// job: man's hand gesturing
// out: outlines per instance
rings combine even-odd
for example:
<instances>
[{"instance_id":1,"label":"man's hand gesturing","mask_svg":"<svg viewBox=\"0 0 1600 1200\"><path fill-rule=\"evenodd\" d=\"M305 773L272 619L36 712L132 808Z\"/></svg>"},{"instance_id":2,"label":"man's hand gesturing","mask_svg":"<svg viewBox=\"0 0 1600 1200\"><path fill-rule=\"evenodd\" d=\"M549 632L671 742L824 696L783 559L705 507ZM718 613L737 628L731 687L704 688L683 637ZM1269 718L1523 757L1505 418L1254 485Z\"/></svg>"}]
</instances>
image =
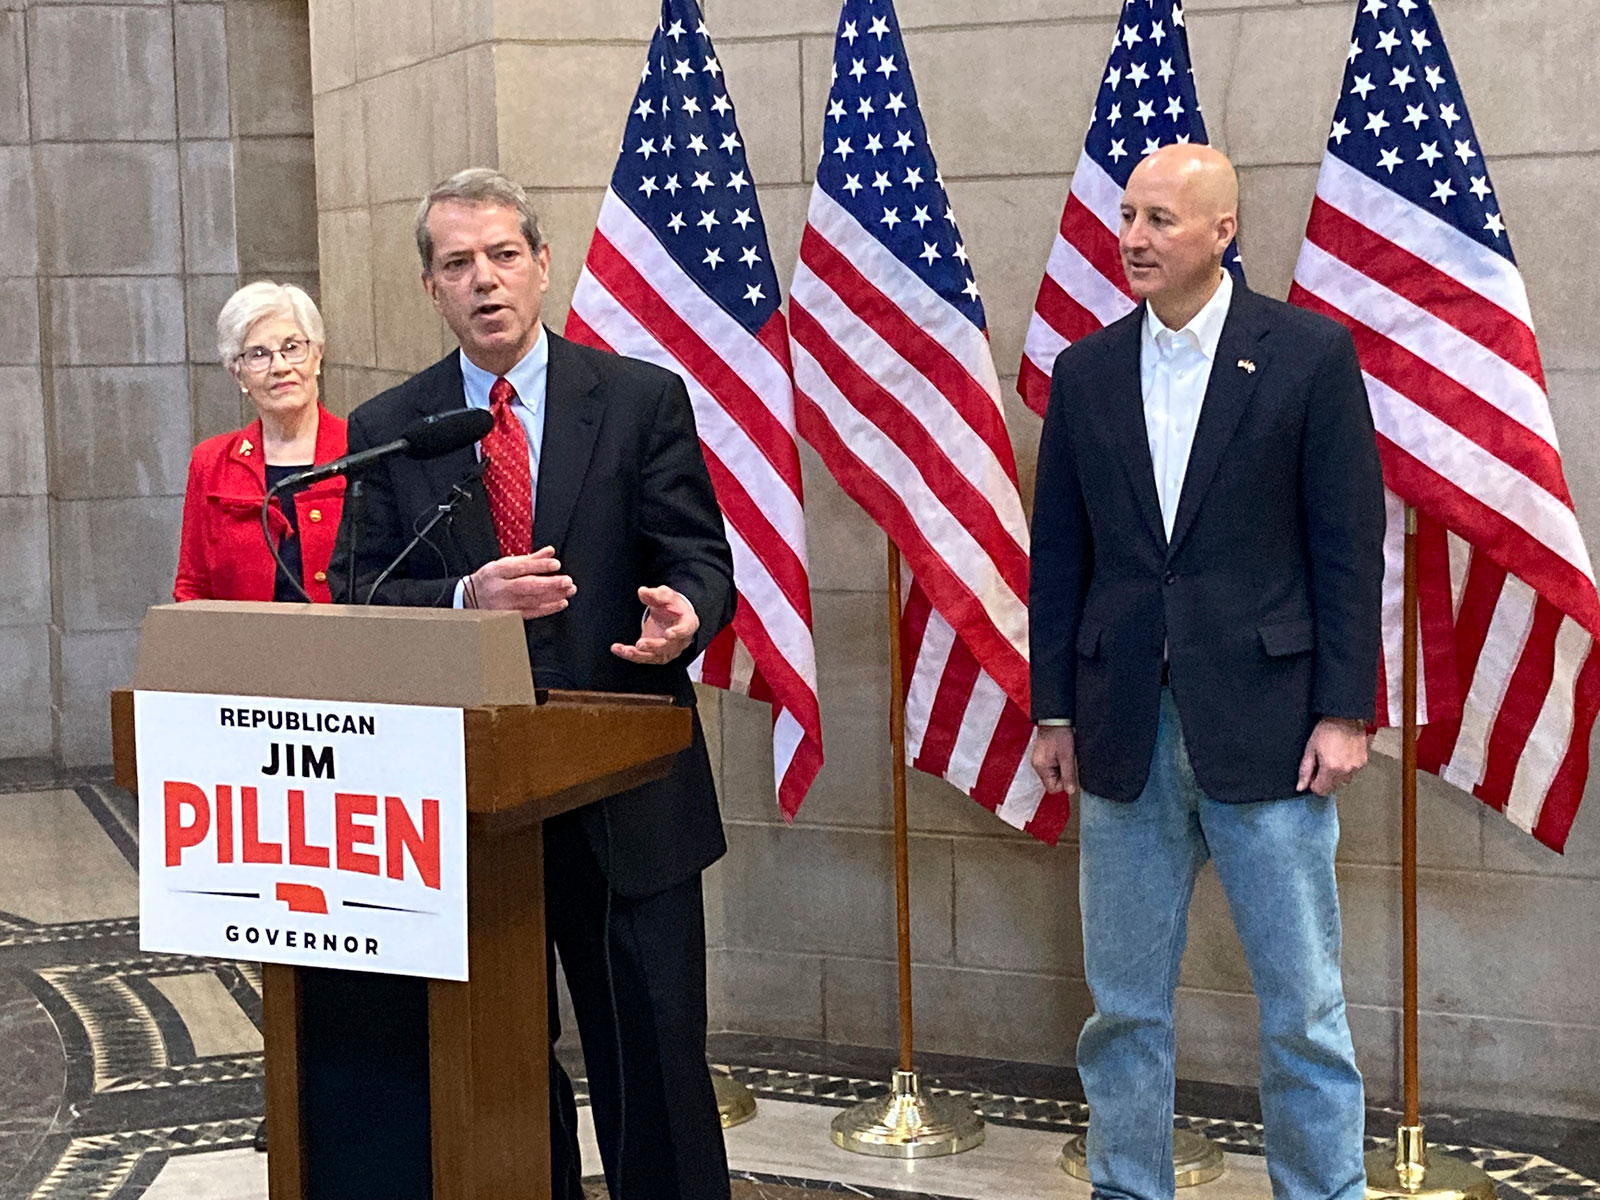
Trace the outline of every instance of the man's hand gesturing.
<instances>
[{"instance_id":1,"label":"man's hand gesturing","mask_svg":"<svg viewBox=\"0 0 1600 1200\"><path fill-rule=\"evenodd\" d=\"M555 557L553 547L547 546L531 554L503 557L486 564L467 579L466 604L470 607L518 612L527 619L547 616L565 609L577 589L571 577L559 573L561 564Z\"/></svg>"},{"instance_id":2,"label":"man's hand gesturing","mask_svg":"<svg viewBox=\"0 0 1600 1200\"><path fill-rule=\"evenodd\" d=\"M638 598L648 607L638 640L632 646L614 642L610 649L612 653L630 662L643 665L662 665L674 660L686 650L699 627L698 616L688 599L668 586L638 588Z\"/></svg>"}]
</instances>

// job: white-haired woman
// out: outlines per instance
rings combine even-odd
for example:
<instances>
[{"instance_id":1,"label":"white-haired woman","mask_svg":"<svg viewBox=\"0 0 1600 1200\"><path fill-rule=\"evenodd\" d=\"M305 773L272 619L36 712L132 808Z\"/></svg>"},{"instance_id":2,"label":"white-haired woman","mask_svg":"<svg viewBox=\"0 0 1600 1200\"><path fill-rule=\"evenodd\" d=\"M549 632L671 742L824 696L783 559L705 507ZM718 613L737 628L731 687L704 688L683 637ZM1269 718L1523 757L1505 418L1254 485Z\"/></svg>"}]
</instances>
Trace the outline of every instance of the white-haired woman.
<instances>
[{"instance_id":1,"label":"white-haired woman","mask_svg":"<svg viewBox=\"0 0 1600 1200\"><path fill-rule=\"evenodd\" d=\"M297 286L260 281L238 289L223 307L216 323L220 358L254 407L258 418L241 430L207 439L192 452L185 497L179 563L173 591L174 599L295 600L331 601L326 574L342 509L344 479L340 477L278 494L269 513L269 526L288 574L278 570L260 529L260 507L269 487L304 467L343 456L346 449L346 423L320 406L318 385L324 342L324 323L312 299Z\"/></svg>"}]
</instances>

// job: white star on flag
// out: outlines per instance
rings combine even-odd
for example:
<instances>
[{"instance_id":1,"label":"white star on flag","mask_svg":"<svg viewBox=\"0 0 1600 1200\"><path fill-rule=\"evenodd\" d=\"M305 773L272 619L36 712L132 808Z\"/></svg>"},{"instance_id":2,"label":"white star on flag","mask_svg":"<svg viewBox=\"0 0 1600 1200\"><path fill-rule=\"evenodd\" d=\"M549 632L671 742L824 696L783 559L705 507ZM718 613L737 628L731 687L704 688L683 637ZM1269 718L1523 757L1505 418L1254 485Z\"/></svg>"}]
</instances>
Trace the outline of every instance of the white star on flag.
<instances>
[{"instance_id":1,"label":"white star on flag","mask_svg":"<svg viewBox=\"0 0 1600 1200\"><path fill-rule=\"evenodd\" d=\"M688 668L696 681L750 697L770 707L774 789L781 813L791 818L821 766L822 752L802 497L787 330L755 189L721 66L695 0L665 0L625 128L625 145L644 149L619 156L572 301L565 332L575 341L639 358L671 371L687 390L704 458L727 529L738 599L733 621ZM682 185L676 173L661 184L659 168L646 177L643 166L655 154L671 157L679 146L701 161L716 145L715 168L693 172L696 222L670 207Z\"/></svg>"},{"instance_id":2,"label":"white star on flag","mask_svg":"<svg viewBox=\"0 0 1600 1200\"><path fill-rule=\"evenodd\" d=\"M839 126L859 139L877 133L903 156L905 170L876 173L872 196L853 186L838 158L821 156L789 306L800 428L839 483L886 530L903 556L907 581L901 625L906 673L906 752L909 765L944 778L1011 823L1053 843L1066 817L1065 797L1043 797L1026 759L1032 732L1026 711L1026 528L978 291L968 267L948 251L959 239L928 141L891 0L842 0L831 94L853 108L870 95L874 109ZM873 33L880 70L864 78L852 73L849 28L855 22Z\"/></svg>"},{"instance_id":3,"label":"white star on flag","mask_svg":"<svg viewBox=\"0 0 1600 1200\"><path fill-rule=\"evenodd\" d=\"M1400 722L1403 644L1400 598L1408 508L1414 521L1420 622L1417 766L1474 795L1547 846L1561 850L1584 791L1593 726L1600 707L1600 596L1564 475L1526 293L1457 79L1429 0L1367 0L1351 30L1353 42L1378 45L1393 60L1393 89L1407 95L1407 119L1385 134L1386 148L1361 135L1328 140L1290 300L1347 326L1362 366L1388 488L1385 596L1377 705L1383 741ZM1372 84L1348 62L1333 122L1360 120ZM1452 132L1448 140L1433 135L1433 117ZM1413 107L1407 85L1423 80Z\"/></svg>"}]
</instances>

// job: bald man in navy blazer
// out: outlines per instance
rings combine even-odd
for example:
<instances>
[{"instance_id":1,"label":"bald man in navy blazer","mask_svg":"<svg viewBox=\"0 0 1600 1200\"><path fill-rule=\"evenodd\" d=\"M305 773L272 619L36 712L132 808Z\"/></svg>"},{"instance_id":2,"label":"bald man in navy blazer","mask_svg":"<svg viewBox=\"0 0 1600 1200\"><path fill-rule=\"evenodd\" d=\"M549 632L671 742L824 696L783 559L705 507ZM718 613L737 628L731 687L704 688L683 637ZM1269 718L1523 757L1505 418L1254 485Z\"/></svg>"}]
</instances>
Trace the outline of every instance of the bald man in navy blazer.
<instances>
[{"instance_id":1,"label":"bald man in navy blazer","mask_svg":"<svg viewBox=\"0 0 1600 1200\"><path fill-rule=\"evenodd\" d=\"M1080 887L1086 976L1096 1006L1078 1041L1078 1066L1091 1110L1087 1156L1096 1195L1112 1200L1170 1200L1174 1073L1173 1002L1194 880L1206 860L1215 863L1250 969L1261 1012L1261 1096L1275 1200L1359 1200L1363 1193L1363 1095L1345 1014L1334 859L1338 830L1333 794L1364 765L1376 689L1384 517L1381 475L1365 388L1349 333L1331 320L1253 294L1220 267L1236 228L1237 185L1230 163L1211 147L1178 145L1157 150L1134 169L1122 200L1119 238L1125 275L1140 304L1131 315L1069 346L1057 359L1040 448L1033 524L1030 603L1034 764L1047 787L1080 788Z\"/></svg>"}]
</instances>

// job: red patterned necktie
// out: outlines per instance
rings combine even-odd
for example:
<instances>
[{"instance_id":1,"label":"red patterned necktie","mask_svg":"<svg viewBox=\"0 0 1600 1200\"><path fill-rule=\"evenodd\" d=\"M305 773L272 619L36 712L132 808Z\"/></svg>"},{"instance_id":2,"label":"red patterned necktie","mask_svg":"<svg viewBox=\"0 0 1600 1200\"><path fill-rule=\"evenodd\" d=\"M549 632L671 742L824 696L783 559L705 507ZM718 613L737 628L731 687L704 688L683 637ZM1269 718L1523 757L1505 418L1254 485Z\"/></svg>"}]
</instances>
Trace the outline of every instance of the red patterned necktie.
<instances>
[{"instance_id":1,"label":"red patterned necktie","mask_svg":"<svg viewBox=\"0 0 1600 1200\"><path fill-rule=\"evenodd\" d=\"M510 382L501 376L492 383L489 395L493 426L480 444L486 464L483 476L493 524L503 555L523 555L532 552L532 483L528 445L523 426L511 407L516 394Z\"/></svg>"}]
</instances>

